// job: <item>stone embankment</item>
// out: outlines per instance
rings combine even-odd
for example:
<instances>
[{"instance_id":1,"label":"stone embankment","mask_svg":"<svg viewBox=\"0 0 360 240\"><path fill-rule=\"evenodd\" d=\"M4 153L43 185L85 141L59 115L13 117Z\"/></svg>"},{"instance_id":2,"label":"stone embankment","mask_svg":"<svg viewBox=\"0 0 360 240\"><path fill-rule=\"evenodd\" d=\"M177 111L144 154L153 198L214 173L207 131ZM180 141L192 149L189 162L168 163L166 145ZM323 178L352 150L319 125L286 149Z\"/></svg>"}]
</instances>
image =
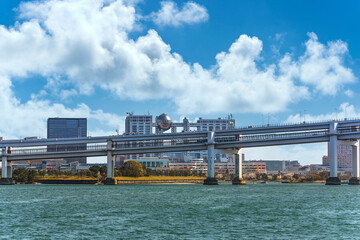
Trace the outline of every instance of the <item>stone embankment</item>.
<instances>
[{"instance_id":1,"label":"stone embankment","mask_svg":"<svg viewBox=\"0 0 360 240\"><path fill-rule=\"evenodd\" d=\"M95 184L99 182L96 180L64 180L52 179L50 180L38 180L37 183L46 184Z\"/></svg>"},{"instance_id":2,"label":"stone embankment","mask_svg":"<svg viewBox=\"0 0 360 240\"><path fill-rule=\"evenodd\" d=\"M202 179L176 179L172 180L117 180L117 184L203 184L204 180Z\"/></svg>"}]
</instances>

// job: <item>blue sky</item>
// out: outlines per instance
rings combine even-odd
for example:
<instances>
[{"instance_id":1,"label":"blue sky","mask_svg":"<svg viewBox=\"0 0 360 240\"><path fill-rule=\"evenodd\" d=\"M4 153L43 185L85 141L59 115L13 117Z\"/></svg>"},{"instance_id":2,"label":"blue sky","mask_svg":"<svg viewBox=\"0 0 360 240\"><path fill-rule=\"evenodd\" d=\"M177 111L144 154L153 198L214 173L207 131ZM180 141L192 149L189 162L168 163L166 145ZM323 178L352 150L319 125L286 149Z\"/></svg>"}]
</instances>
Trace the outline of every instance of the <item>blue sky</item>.
<instances>
[{"instance_id":1,"label":"blue sky","mask_svg":"<svg viewBox=\"0 0 360 240\"><path fill-rule=\"evenodd\" d=\"M351 118L360 117L359 98L360 35L358 31L360 23L357 13L360 3L356 1L204 1L138 1L92 0L62 1L58 0L38 1L13 1L0 2L0 105L4 117L0 121L0 136L11 138L34 136L46 137L46 118L51 117L87 117L89 122L89 135L115 134L115 129L123 130L126 111L138 114L150 113L154 116L167 112L176 122L186 115L192 122L198 117L209 118L226 117L230 112L235 116L237 126L260 125L268 122L273 123L326 120L346 117ZM298 159L303 163L318 163L326 152L326 144L305 145L244 150L248 159Z\"/></svg>"}]
</instances>

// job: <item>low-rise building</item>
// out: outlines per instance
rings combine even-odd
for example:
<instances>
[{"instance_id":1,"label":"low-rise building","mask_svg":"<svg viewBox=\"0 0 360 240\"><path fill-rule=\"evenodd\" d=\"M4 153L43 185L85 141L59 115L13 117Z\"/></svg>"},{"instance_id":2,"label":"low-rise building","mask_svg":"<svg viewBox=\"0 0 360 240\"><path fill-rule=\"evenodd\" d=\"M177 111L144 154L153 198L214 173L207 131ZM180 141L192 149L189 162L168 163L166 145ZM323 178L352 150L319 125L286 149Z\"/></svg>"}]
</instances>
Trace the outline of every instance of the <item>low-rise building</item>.
<instances>
[{"instance_id":1,"label":"low-rise building","mask_svg":"<svg viewBox=\"0 0 360 240\"><path fill-rule=\"evenodd\" d=\"M184 170L182 171L188 170L199 173L206 174L207 172L208 164L202 161L198 161L194 160L196 161L186 162L182 162L170 163L170 169L173 170Z\"/></svg>"},{"instance_id":2,"label":"low-rise building","mask_svg":"<svg viewBox=\"0 0 360 240\"><path fill-rule=\"evenodd\" d=\"M243 163L243 173L267 173L266 166L267 166L266 163L262 162L246 161L244 162Z\"/></svg>"},{"instance_id":3,"label":"low-rise building","mask_svg":"<svg viewBox=\"0 0 360 240\"><path fill-rule=\"evenodd\" d=\"M314 172L329 171L330 173L330 166L326 166L318 164L311 164L310 167L310 172Z\"/></svg>"},{"instance_id":4,"label":"low-rise building","mask_svg":"<svg viewBox=\"0 0 360 240\"><path fill-rule=\"evenodd\" d=\"M140 163L143 166L147 168L149 168L153 170L169 170L169 159L163 159L155 157L141 157L137 159L131 159L125 160L125 162L130 161L136 161Z\"/></svg>"}]
</instances>

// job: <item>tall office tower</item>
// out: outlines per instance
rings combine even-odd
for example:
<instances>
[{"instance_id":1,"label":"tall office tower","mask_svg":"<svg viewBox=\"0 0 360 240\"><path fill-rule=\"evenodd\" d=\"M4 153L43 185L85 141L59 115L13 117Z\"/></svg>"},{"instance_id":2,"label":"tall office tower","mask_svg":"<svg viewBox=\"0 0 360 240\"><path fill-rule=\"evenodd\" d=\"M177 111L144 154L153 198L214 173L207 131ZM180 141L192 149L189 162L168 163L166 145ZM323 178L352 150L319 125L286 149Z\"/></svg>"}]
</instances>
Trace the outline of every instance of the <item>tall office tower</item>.
<instances>
[{"instance_id":1,"label":"tall office tower","mask_svg":"<svg viewBox=\"0 0 360 240\"><path fill-rule=\"evenodd\" d=\"M152 132L152 115L133 115L133 113L129 113L125 120L125 133L128 134L151 134Z\"/></svg>"},{"instance_id":2,"label":"tall office tower","mask_svg":"<svg viewBox=\"0 0 360 240\"><path fill-rule=\"evenodd\" d=\"M47 138L65 138L86 137L87 135L87 118L48 118L47 125ZM86 148L86 144L82 145L76 145L78 146L70 145L64 145L48 146L48 151L61 151L62 149L71 148L73 149L78 148ZM67 158L65 159L68 163L76 161L80 163L86 163L86 157L80 157L76 158Z\"/></svg>"},{"instance_id":3,"label":"tall office tower","mask_svg":"<svg viewBox=\"0 0 360 240\"><path fill-rule=\"evenodd\" d=\"M152 134L152 124L153 126L152 119L152 115L133 115L133 113L128 113L128 115L125 120L125 134ZM136 155L128 155L127 158L133 159L137 159L140 157L150 157L154 155L152 154L138 154Z\"/></svg>"}]
</instances>

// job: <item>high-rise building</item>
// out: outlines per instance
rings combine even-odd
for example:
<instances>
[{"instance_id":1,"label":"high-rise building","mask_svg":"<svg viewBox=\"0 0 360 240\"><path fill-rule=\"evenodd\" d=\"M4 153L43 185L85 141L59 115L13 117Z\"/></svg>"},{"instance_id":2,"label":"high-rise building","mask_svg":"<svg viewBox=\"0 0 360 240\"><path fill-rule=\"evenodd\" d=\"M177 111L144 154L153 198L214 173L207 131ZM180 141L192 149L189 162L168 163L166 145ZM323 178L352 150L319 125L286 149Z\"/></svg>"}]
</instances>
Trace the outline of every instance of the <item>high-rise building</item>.
<instances>
[{"instance_id":1,"label":"high-rise building","mask_svg":"<svg viewBox=\"0 0 360 240\"><path fill-rule=\"evenodd\" d=\"M152 124L153 126L152 120L152 116L150 115L133 115L133 113L129 113L125 120L125 133L128 134L151 134L152 132Z\"/></svg>"},{"instance_id":2,"label":"high-rise building","mask_svg":"<svg viewBox=\"0 0 360 240\"><path fill-rule=\"evenodd\" d=\"M352 168L352 146L348 145L346 145L338 144L337 149L337 158L338 170L341 171L347 172L351 172ZM330 166L329 152L327 156L323 156L322 160L322 164L325 166Z\"/></svg>"},{"instance_id":3,"label":"high-rise building","mask_svg":"<svg viewBox=\"0 0 360 240\"><path fill-rule=\"evenodd\" d=\"M83 137L87 137L87 118L48 118L47 125L47 138L66 138ZM48 146L48 151L56 151L67 148L73 148L76 146L70 145L58 145L54 146ZM76 161L80 163L86 163L86 157L80 157L76 158L67 158L65 159L68 163ZM76 148L86 148L86 145L80 145Z\"/></svg>"},{"instance_id":4,"label":"high-rise building","mask_svg":"<svg viewBox=\"0 0 360 240\"><path fill-rule=\"evenodd\" d=\"M152 119L152 115L135 115L132 113L128 113L128 115L125 120L125 134L151 134L152 132L152 124L153 126ZM153 154L139 154L135 155L130 155L126 157L132 159L137 159L140 157L151 157L156 156Z\"/></svg>"},{"instance_id":5,"label":"high-rise building","mask_svg":"<svg viewBox=\"0 0 360 240\"><path fill-rule=\"evenodd\" d=\"M338 156L338 169L346 172L351 172L352 166L352 146L348 145L338 145L338 150L337 148Z\"/></svg>"}]
</instances>

